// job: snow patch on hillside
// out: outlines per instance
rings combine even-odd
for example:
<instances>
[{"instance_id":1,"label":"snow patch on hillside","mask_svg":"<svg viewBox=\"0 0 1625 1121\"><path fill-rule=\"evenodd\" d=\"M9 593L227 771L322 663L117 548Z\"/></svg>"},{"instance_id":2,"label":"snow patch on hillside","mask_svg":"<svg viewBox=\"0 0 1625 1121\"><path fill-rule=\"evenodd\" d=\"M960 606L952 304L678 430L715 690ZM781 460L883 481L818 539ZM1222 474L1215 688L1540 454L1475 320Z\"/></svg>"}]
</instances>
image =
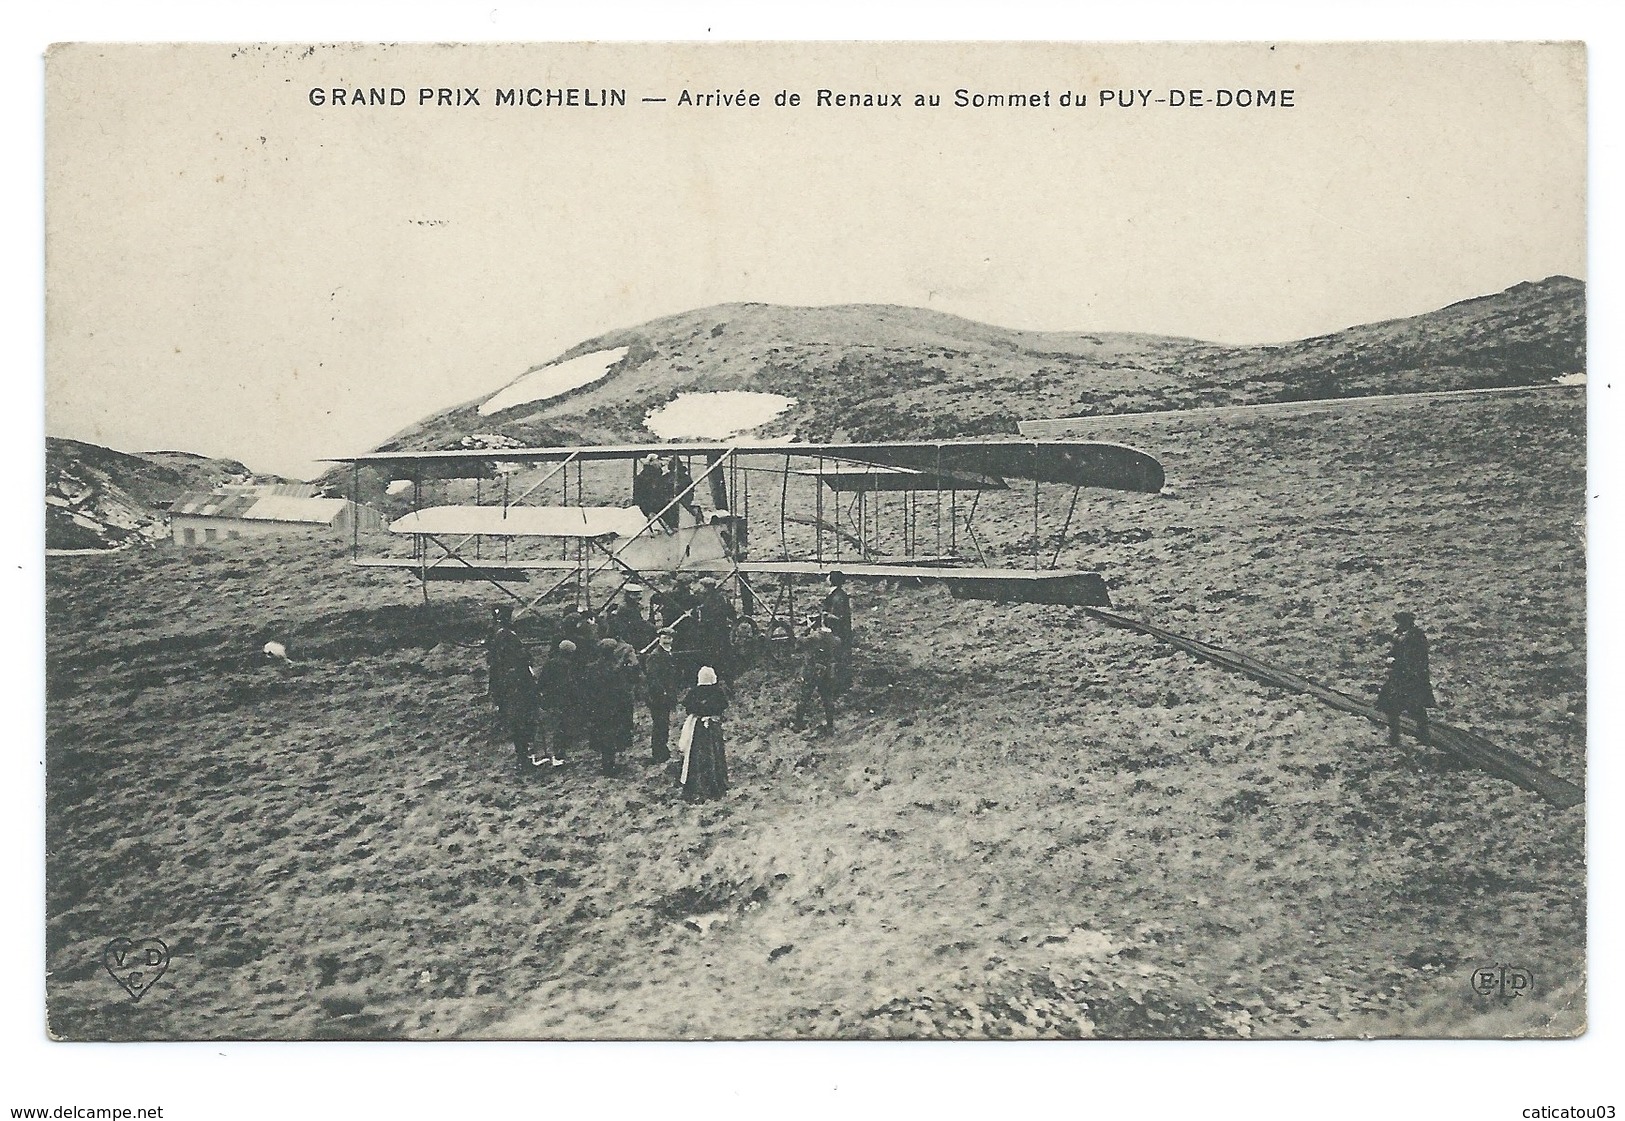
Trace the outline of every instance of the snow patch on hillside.
<instances>
[{"instance_id":1,"label":"snow patch on hillside","mask_svg":"<svg viewBox=\"0 0 1625 1121\"><path fill-rule=\"evenodd\" d=\"M651 412L645 419L645 426L662 440L691 439L720 439L751 430L770 421L797 403L795 399L778 394L740 391L683 393L669 403Z\"/></svg>"},{"instance_id":2,"label":"snow patch on hillside","mask_svg":"<svg viewBox=\"0 0 1625 1121\"><path fill-rule=\"evenodd\" d=\"M610 369L625 357L630 348L619 348L589 353L533 371L510 384L478 407L479 416L488 416L517 406L555 397L590 384L606 376Z\"/></svg>"}]
</instances>

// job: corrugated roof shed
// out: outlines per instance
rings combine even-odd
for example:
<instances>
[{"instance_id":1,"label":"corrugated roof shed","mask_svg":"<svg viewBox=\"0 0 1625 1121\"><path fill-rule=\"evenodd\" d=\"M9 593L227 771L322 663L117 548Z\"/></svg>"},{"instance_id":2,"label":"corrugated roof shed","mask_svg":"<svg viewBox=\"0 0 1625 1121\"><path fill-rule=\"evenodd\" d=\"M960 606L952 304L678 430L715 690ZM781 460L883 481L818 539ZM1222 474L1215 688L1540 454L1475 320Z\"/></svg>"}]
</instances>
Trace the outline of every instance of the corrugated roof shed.
<instances>
[{"instance_id":1,"label":"corrugated roof shed","mask_svg":"<svg viewBox=\"0 0 1625 1121\"><path fill-rule=\"evenodd\" d=\"M348 500L335 498L295 497L271 495L259 499L244 517L251 520L264 520L288 522L304 522L316 524L331 524L346 508Z\"/></svg>"},{"instance_id":2,"label":"corrugated roof shed","mask_svg":"<svg viewBox=\"0 0 1625 1121\"><path fill-rule=\"evenodd\" d=\"M328 525L346 508L347 499L300 497L277 494L190 492L177 497L170 510L171 516L215 517Z\"/></svg>"},{"instance_id":3,"label":"corrugated roof shed","mask_svg":"<svg viewBox=\"0 0 1625 1121\"><path fill-rule=\"evenodd\" d=\"M316 484L295 482L274 484L225 484L217 487L216 492L224 494L255 494L261 496L281 496L298 498L313 497L317 492Z\"/></svg>"},{"instance_id":4,"label":"corrugated roof shed","mask_svg":"<svg viewBox=\"0 0 1625 1121\"><path fill-rule=\"evenodd\" d=\"M185 492L173 501L170 512L172 516L183 515L225 517L242 517L259 500L252 493Z\"/></svg>"}]
</instances>

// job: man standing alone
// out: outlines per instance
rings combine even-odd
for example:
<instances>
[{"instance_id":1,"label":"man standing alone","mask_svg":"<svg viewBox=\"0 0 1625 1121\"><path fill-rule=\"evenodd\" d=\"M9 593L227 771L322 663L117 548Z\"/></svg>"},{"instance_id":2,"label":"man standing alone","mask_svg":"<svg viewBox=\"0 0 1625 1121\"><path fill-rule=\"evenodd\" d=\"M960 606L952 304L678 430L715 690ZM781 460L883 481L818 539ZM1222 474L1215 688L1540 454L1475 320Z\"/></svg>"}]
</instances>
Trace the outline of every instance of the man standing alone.
<instances>
[{"instance_id":1,"label":"man standing alone","mask_svg":"<svg viewBox=\"0 0 1625 1121\"><path fill-rule=\"evenodd\" d=\"M1389 665L1387 677L1377 697L1376 707L1388 715L1390 745L1396 747L1400 745L1400 717L1407 714L1415 721L1419 743L1430 743L1427 709L1436 703L1431 687L1427 636L1416 624L1413 613L1402 611L1394 614L1395 627L1387 660Z\"/></svg>"}]
</instances>

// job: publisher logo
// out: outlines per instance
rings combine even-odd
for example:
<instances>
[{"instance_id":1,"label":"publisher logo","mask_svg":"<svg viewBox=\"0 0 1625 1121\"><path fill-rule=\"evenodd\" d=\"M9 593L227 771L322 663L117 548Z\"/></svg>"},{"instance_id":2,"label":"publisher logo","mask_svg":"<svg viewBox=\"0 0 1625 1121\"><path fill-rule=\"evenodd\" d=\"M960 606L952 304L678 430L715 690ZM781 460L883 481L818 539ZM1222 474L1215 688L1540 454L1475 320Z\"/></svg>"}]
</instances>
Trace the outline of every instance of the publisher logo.
<instances>
[{"instance_id":1,"label":"publisher logo","mask_svg":"<svg viewBox=\"0 0 1625 1121\"><path fill-rule=\"evenodd\" d=\"M1533 975L1529 970L1509 964L1495 963L1477 967L1472 971L1471 982L1473 990L1481 997L1493 997L1504 1000L1511 1000L1530 993L1533 987Z\"/></svg>"},{"instance_id":2,"label":"publisher logo","mask_svg":"<svg viewBox=\"0 0 1625 1121\"><path fill-rule=\"evenodd\" d=\"M103 958L105 968L117 983L136 1001L166 972L170 963L170 952L166 944L158 938L148 937L137 940L121 936L109 942L105 948Z\"/></svg>"}]
</instances>

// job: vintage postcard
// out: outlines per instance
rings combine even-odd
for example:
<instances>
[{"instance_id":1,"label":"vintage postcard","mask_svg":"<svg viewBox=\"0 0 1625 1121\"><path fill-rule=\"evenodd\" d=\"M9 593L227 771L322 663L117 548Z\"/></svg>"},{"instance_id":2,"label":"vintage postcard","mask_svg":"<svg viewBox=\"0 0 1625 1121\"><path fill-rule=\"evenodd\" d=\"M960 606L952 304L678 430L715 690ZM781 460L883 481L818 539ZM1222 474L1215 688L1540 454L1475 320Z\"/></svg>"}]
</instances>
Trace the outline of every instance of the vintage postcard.
<instances>
[{"instance_id":1,"label":"vintage postcard","mask_svg":"<svg viewBox=\"0 0 1625 1121\"><path fill-rule=\"evenodd\" d=\"M59 45L46 58L46 1022L60 1041L1554 1038L1586 1031L1586 62L1580 43L979 44Z\"/></svg>"}]
</instances>

